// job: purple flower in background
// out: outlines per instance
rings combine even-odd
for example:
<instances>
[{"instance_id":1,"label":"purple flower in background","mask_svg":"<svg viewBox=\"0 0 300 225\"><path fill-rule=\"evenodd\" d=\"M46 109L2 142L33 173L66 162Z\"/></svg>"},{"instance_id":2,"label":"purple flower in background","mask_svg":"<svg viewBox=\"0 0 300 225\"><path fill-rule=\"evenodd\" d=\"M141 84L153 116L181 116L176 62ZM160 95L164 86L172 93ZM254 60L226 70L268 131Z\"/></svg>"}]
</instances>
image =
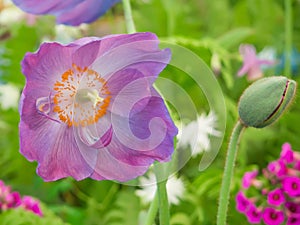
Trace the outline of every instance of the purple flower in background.
<instances>
[{"instance_id":1,"label":"purple flower in background","mask_svg":"<svg viewBox=\"0 0 300 225\"><path fill-rule=\"evenodd\" d=\"M268 203L272 205L277 206L281 205L285 200L285 198L283 192L280 188L276 188L278 189L275 189L269 192L268 195L267 199Z\"/></svg>"},{"instance_id":2,"label":"purple flower in background","mask_svg":"<svg viewBox=\"0 0 300 225\"><path fill-rule=\"evenodd\" d=\"M21 97L20 109L21 119L19 124L21 152L29 161L38 161L37 173L46 181L53 181L64 177L71 176L78 180L90 177L97 180L110 180L127 181L135 178L145 173L149 167L155 160L164 162L170 160L173 149L173 138L177 133L177 129L172 121L162 98L152 86L158 75L169 62L171 55L168 49L160 50L158 47L159 41L153 33L137 33L135 34L111 35L100 39L87 37L66 45L55 43L43 43L37 53L27 53L22 63L23 71L26 77L26 84Z\"/></svg>"},{"instance_id":3,"label":"purple flower in background","mask_svg":"<svg viewBox=\"0 0 300 225\"><path fill-rule=\"evenodd\" d=\"M243 58L243 64L242 68L238 71L238 76L242 76L247 73L248 74L247 76L248 80L255 80L263 76L262 70L261 69L261 65L273 65L277 62L271 60L267 60L258 58L256 54L256 50L254 46L249 44L243 44L239 46L239 51Z\"/></svg>"},{"instance_id":4,"label":"purple flower in background","mask_svg":"<svg viewBox=\"0 0 300 225\"><path fill-rule=\"evenodd\" d=\"M246 189L250 187L253 180L254 179L255 179L258 173L258 171L257 170L253 170L255 171L246 172L243 177L242 180L242 187Z\"/></svg>"},{"instance_id":5,"label":"purple flower in background","mask_svg":"<svg viewBox=\"0 0 300 225\"><path fill-rule=\"evenodd\" d=\"M57 0L42 0L44 1L36 0L13 0L14 4L26 12L39 15L48 14L56 16L57 23L76 26L82 23L90 23L94 21L99 17L104 14L107 10L121 0L63 0L65 1Z\"/></svg>"},{"instance_id":6,"label":"purple flower in background","mask_svg":"<svg viewBox=\"0 0 300 225\"><path fill-rule=\"evenodd\" d=\"M247 219L249 223L254 224L259 224L261 222L262 214L260 210L253 204L250 204L248 209L246 213Z\"/></svg>"},{"instance_id":7,"label":"purple flower in background","mask_svg":"<svg viewBox=\"0 0 300 225\"><path fill-rule=\"evenodd\" d=\"M290 197L294 197L300 195L300 178L296 177L287 177L282 180L282 183L283 189Z\"/></svg>"},{"instance_id":8,"label":"purple flower in background","mask_svg":"<svg viewBox=\"0 0 300 225\"><path fill-rule=\"evenodd\" d=\"M264 211L262 216L265 223L265 224L270 225L277 225L282 224L282 223L284 220L284 213L282 211L274 209L274 208L267 207Z\"/></svg>"}]
</instances>

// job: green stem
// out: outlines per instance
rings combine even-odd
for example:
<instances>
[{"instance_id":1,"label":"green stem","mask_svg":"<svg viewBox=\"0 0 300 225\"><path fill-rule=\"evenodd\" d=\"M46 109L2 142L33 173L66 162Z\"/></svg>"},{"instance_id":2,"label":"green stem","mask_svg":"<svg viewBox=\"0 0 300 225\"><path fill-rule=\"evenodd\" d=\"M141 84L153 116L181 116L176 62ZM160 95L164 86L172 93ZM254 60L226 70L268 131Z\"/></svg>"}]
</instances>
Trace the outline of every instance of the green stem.
<instances>
[{"instance_id":1,"label":"green stem","mask_svg":"<svg viewBox=\"0 0 300 225\"><path fill-rule=\"evenodd\" d=\"M239 138L244 127L240 122L241 121L238 121L234 128L232 133L231 136L229 144L226 158L224 172L221 187L219 199L219 204L217 218L217 225L226 225L226 220L228 208L230 191L230 187L233 175L233 171L234 169L237 152L237 147L239 139Z\"/></svg>"},{"instance_id":2,"label":"green stem","mask_svg":"<svg viewBox=\"0 0 300 225\"><path fill-rule=\"evenodd\" d=\"M169 205L167 193L166 186L168 179L164 177L165 172L166 173L165 169L166 169L163 165L156 163L154 166L155 173L156 177L157 188L157 192L159 204L159 219L160 225L169 225Z\"/></svg>"},{"instance_id":3,"label":"green stem","mask_svg":"<svg viewBox=\"0 0 300 225\"><path fill-rule=\"evenodd\" d=\"M160 225L169 225L169 208L167 192L166 187L167 180L165 180L163 181L157 182L157 188L159 199L159 217Z\"/></svg>"},{"instance_id":4,"label":"green stem","mask_svg":"<svg viewBox=\"0 0 300 225\"><path fill-rule=\"evenodd\" d=\"M129 33L135 33L136 31L132 15L131 5L130 4L130 0L122 0L123 4L124 13L126 26L128 34Z\"/></svg>"},{"instance_id":5,"label":"green stem","mask_svg":"<svg viewBox=\"0 0 300 225\"><path fill-rule=\"evenodd\" d=\"M158 193L157 190L154 198L152 202L151 203L147 216L145 221L145 225L153 225L154 223L155 218L158 210L159 201L158 194Z\"/></svg>"},{"instance_id":6,"label":"green stem","mask_svg":"<svg viewBox=\"0 0 300 225\"><path fill-rule=\"evenodd\" d=\"M293 27L292 5L292 0L285 0L285 59L284 72L285 76L290 77L291 77L291 61L292 45Z\"/></svg>"}]
</instances>

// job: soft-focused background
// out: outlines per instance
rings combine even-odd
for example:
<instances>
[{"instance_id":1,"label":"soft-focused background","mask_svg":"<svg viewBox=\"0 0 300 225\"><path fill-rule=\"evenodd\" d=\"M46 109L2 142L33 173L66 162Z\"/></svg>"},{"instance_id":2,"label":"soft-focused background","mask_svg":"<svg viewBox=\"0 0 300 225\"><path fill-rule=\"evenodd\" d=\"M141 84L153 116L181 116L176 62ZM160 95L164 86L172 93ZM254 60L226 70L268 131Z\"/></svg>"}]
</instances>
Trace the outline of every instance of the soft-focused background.
<instances>
[{"instance_id":1,"label":"soft-focused background","mask_svg":"<svg viewBox=\"0 0 300 225\"><path fill-rule=\"evenodd\" d=\"M262 67L264 77L284 74L285 24L284 0L132 0L133 16L138 31L150 31L156 33L162 40L181 45L195 52L210 67L222 89L226 105L226 130L224 140L218 155L211 165L204 171L199 172L198 167L202 151L211 151L208 137L220 135L215 124L218 118L213 115L204 95L195 83L181 71L170 66L160 75L178 83L194 101L200 118L199 126L203 126L198 151L168 184L171 202L171 225L208 225L215 224L218 196L223 169L226 150L230 132L237 119L237 105L239 97L245 88L252 82L246 75L239 77L236 75L243 64L243 59L239 51L240 44L252 44L260 56L276 61L275 65ZM43 41L55 41L66 43L84 36L101 36L109 34L126 32L121 3L117 4L102 17L92 24L70 27L55 24L55 20L52 16L37 17L23 13L8 1L0 0L0 179L23 195L30 195L40 200L43 208L50 219L41 224L104 225L131 225L140 224L147 211L152 192L151 188L126 185L108 181L99 182L89 179L78 182L70 178L52 182L45 182L35 174L36 162L28 162L19 152L18 124L19 120L18 101L25 80L22 74L20 63L26 52L34 52ZM276 124L261 130L249 128L245 132L240 144L232 189L228 225L247 224L246 217L236 211L234 198L241 185L241 179L245 171L255 168L263 168L271 161L278 158L283 143L289 142L295 151L300 149L299 127L300 121L299 93L290 109ZM291 59L292 79L300 81L300 0L292 0L293 29ZM18 216L6 214L7 219L1 223L4 214L0 216L0 224L35 224L22 222L25 217L32 217L28 214L24 215ZM193 121L184 121L186 134L195 125L187 126ZM142 184L153 175L150 174L136 181ZM186 144L182 147L190 152L190 145ZM178 119L174 113L174 120Z\"/></svg>"}]
</instances>

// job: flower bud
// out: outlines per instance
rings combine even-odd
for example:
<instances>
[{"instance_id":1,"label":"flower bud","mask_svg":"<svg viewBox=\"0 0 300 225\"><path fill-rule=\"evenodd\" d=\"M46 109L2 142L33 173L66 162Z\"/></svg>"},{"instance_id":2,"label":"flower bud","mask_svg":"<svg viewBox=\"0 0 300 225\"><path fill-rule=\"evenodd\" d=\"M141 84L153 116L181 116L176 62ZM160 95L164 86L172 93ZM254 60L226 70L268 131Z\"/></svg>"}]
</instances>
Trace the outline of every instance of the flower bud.
<instances>
[{"instance_id":1,"label":"flower bud","mask_svg":"<svg viewBox=\"0 0 300 225\"><path fill-rule=\"evenodd\" d=\"M296 81L290 80L283 76L275 76L261 79L255 82L250 86L246 89L240 98L238 109L241 122L246 126L254 127L258 128L262 128L269 125L278 119L284 111L292 100L295 94L296 90Z\"/></svg>"}]
</instances>

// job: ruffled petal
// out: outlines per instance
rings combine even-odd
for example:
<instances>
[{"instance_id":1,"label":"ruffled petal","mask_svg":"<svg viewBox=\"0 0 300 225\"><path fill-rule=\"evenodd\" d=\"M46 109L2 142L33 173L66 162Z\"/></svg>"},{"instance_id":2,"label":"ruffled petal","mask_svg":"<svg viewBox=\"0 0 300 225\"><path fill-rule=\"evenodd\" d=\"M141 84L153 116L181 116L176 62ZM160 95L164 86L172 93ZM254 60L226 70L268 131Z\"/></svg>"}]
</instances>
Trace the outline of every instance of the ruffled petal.
<instances>
[{"instance_id":1,"label":"ruffled petal","mask_svg":"<svg viewBox=\"0 0 300 225\"><path fill-rule=\"evenodd\" d=\"M22 62L22 71L26 77L26 81L29 82L39 83L48 87L53 85L56 80L61 78L61 76L64 72L72 67L72 55L74 51L79 47L73 44L67 46L63 46L57 43L43 43L37 53L27 53L24 58Z\"/></svg>"}]
</instances>

